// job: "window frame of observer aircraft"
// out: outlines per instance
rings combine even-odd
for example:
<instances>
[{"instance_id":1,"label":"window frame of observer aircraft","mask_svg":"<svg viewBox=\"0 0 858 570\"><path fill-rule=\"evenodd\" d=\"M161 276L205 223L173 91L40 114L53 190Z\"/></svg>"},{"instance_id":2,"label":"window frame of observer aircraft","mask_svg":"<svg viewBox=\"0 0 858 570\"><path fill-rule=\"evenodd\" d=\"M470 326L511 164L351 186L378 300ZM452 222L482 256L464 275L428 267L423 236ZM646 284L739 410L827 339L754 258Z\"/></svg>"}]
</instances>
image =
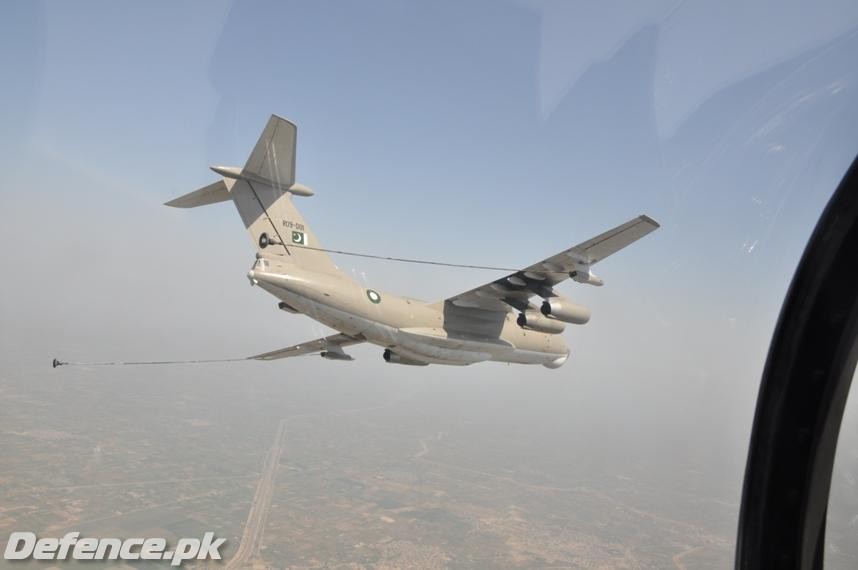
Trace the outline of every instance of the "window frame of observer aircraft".
<instances>
[{"instance_id":1,"label":"window frame of observer aircraft","mask_svg":"<svg viewBox=\"0 0 858 570\"><path fill-rule=\"evenodd\" d=\"M857 157L825 208L802 255L784 302L770 347L759 391L747 461L740 511L735 566L742 570L773 568L817 569L824 566L826 518L837 443L849 391L858 358L858 272L854 272L854 260L858 258L858 161Z\"/></svg>"}]
</instances>

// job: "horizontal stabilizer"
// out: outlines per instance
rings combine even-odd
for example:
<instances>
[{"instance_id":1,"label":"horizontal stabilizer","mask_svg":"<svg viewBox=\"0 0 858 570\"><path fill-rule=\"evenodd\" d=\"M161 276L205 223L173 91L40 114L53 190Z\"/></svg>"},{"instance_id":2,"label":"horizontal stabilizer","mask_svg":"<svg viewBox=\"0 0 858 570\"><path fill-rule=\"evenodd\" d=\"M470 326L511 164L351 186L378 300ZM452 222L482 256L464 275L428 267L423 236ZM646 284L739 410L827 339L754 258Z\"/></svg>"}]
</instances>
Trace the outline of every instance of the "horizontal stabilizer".
<instances>
[{"instance_id":1,"label":"horizontal stabilizer","mask_svg":"<svg viewBox=\"0 0 858 570\"><path fill-rule=\"evenodd\" d=\"M174 199L165 203L168 206L180 208L189 208L206 205L228 200L230 199L230 194L224 181L222 180L214 183L182 196Z\"/></svg>"}]
</instances>

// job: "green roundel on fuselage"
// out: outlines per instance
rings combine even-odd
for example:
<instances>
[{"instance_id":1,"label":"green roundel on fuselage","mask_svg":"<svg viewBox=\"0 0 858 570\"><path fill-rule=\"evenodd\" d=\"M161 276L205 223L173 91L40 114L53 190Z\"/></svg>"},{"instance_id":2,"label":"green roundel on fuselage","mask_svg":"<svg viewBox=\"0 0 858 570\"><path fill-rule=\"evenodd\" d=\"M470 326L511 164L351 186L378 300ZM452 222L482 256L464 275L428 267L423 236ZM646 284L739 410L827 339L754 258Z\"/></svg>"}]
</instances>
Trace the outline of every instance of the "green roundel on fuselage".
<instances>
[{"instance_id":1,"label":"green roundel on fuselage","mask_svg":"<svg viewBox=\"0 0 858 570\"><path fill-rule=\"evenodd\" d=\"M377 304L381 302L381 296L376 291L369 289L366 292L367 296L372 303Z\"/></svg>"}]
</instances>

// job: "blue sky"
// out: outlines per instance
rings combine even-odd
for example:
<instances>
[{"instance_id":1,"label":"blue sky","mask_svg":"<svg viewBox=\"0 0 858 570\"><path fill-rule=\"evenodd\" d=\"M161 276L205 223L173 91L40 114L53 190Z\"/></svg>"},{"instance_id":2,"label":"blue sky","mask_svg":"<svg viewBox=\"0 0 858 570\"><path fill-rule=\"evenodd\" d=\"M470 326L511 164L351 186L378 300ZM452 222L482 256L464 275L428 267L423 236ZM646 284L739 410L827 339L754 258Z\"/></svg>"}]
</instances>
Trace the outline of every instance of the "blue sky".
<instances>
[{"instance_id":1,"label":"blue sky","mask_svg":"<svg viewBox=\"0 0 858 570\"><path fill-rule=\"evenodd\" d=\"M5 49L21 91L2 110L8 125L3 147L53 155L115 181L138 199L160 201L212 180L205 164L241 163L269 114L276 111L300 125L299 177L331 202L307 204L307 213L329 245L341 230L365 237L364 248L383 243L401 253L429 253L471 262L473 254L497 264L532 259L534 246L553 250L644 211L677 228L712 206L766 217L777 209L775 196L762 196L794 154L828 144L851 151L828 124L830 142L806 140L800 126L783 125L763 142L753 135L782 115L807 123L848 113L849 61L854 54L856 10L848 3L835 3L825 10L810 10L811 3L768 12L756 7L734 18L729 10L665 2L629 9L560 3L384 3L337 5L325 3L208 3L204 11L195 3L136 4L104 2L73 6L15 3L22 26L7 18L7 43L32 47L19 57ZM760 240L756 220L724 220L725 229L737 230L717 241ZM840 89L815 108L794 110L789 99L827 89ZM385 224L316 213L365 211L369 206L388 218ZM399 212L414 200L420 200L424 225ZM833 178L843 169L844 157L837 157ZM796 29L786 40L771 31ZM794 135L801 140L787 148L782 140ZM694 32L719 41L693 41ZM815 203L818 210L826 194L820 190ZM384 241L394 231L403 239ZM706 187L715 176L721 187Z\"/></svg>"},{"instance_id":2,"label":"blue sky","mask_svg":"<svg viewBox=\"0 0 858 570\"><path fill-rule=\"evenodd\" d=\"M144 209L156 220L183 218L210 238L236 229L233 212L223 206L184 214L164 210L159 203L213 180L208 163L242 164L269 113L283 114L299 124L298 178L319 193L301 208L324 242L330 247L494 265L525 264L644 212L666 226L638 253L610 262L614 269L665 280L652 293L664 295L673 286L691 302L697 292L730 297L720 303L746 314L749 301L768 302L771 285L782 291L808 231L855 150L852 60L857 9L842 1L820 11L801 3L778 9L689 6L664 1L643 7L557 3L280 3L138 4L104 2L71 7L58 3L16 3L17 18L6 19L5 42L30 48L5 51L16 84L3 108L7 173L23 175L22 156L40 164L57 163L99 179L97 185L82 179L73 190L77 208L90 203L111 212ZM422 296L448 295L485 277L457 274L449 290L413 283L396 267L376 270ZM3 196L15 200L21 194L7 185ZM46 191L69 196L72 190L64 186Z\"/></svg>"},{"instance_id":3,"label":"blue sky","mask_svg":"<svg viewBox=\"0 0 858 570\"><path fill-rule=\"evenodd\" d=\"M271 112L290 118L299 126L297 179L317 192L298 206L326 246L379 254L501 266L526 265L645 212L662 223L662 229L596 268L606 287L567 286L566 295L593 307L593 322L567 334L575 363L557 374L577 382L557 388L584 409L622 396L613 420L646 423L662 436L680 438L681 427L698 421L710 426L712 449L739 461L765 351L782 297L815 220L858 148L857 4L850 2L577 3L572 2L161 2L12 3L4 10L1 56L5 87L0 97L0 204L4 215L0 261L22 277L3 281L2 306L4 350L33 368L55 349L72 358L219 356L260 352L326 333L308 320L287 319L267 296L246 286L244 275L254 256L235 213L227 204L186 212L163 208L162 202L215 180L208 164L242 164ZM342 265L378 288L428 299L444 298L482 283L495 275L341 259ZM417 372L427 378L506 378L508 394L521 394L516 370L490 367ZM366 375L391 375L371 348L357 348ZM664 420L664 410L678 400L684 410ZM314 360L293 365L302 371L323 365ZM543 403L558 399L550 389Z\"/></svg>"}]
</instances>

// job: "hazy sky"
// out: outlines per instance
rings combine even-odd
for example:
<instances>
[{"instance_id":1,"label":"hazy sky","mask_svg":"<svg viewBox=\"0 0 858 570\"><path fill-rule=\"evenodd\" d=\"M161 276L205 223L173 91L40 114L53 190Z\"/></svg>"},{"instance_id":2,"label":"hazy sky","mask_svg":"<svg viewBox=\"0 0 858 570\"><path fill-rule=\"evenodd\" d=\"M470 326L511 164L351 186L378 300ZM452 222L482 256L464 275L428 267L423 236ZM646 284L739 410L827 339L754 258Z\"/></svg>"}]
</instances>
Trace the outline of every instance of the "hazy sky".
<instances>
[{"instance_id":1,"label":"hazy sky","mask_svg":"<svg viewBox=\"0 0 858 570\"><path fill-rule=\"evenodd\" d=\"M240 356L277 348L328 333L310 320L276 311L276 299L248 286L244 275L255 253L229 203L184 212L163 207L162 202L216 180L209 164L242 165L271 112L298 124L297 178L317 193L295 201L325 246L378 254L502 266L524 266L645 212L663 228L596 267L606 286L565 285L564 294L593 308L592 323L566 332L573 356L560 371L486 364L461 369L432 366L422 370L384 365L379 347L355 347L356 362L345 365L315 359L235 365L236 375L349 376L357 382L394 377L437 384L439 393L454 400L468 393L487 393L501 416L514 409L518 420L556 421L558 436L596 424L606 453L677 452L727 473L735 501L759 376L780 303L813 224L858 149L858 4L852 2L579 3L575 2L137 2L14 3L3 10L0 61L5 84L0 95L0 263L0 354L8 371L44 371L51 357L90 360ZM344 258L336 261L376 288L435 301L495 278L493 273L395 265ZM63 369L64 381L97 377L97 371Z\"/></svg>"}]
</instances>

